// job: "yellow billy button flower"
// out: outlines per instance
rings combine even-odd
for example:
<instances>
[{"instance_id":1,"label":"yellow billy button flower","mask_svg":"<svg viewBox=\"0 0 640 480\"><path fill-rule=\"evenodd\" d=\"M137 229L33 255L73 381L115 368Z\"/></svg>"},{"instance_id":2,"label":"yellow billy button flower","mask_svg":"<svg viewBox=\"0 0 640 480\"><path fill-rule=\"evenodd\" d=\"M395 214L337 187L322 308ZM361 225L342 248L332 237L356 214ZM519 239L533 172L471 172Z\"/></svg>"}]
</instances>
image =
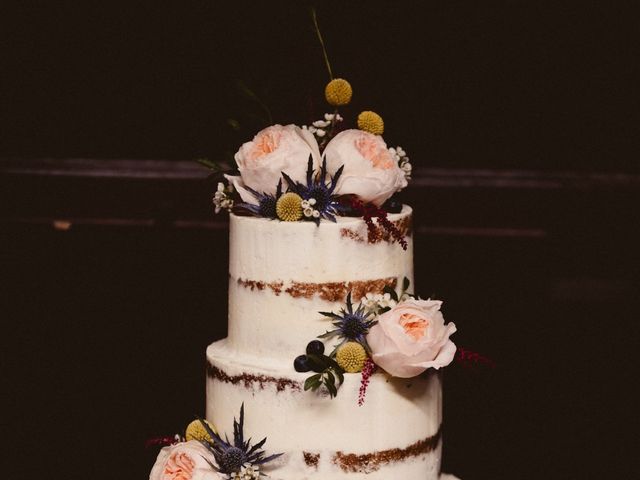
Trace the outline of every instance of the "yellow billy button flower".
<instances>
[{"instance_id":1,"label":"yellow billy button flower","mask_svg":"<svg viewBox=\"0 0 640 480\"><path fill-rule=\"evenodd\" d=\"M352 96L352 88L348 81L338 78L330 81L325 88L325 97L328 103L333 106L342 106L350 103Z\"/></svg>"},{"instance_id":2,"label":"yellow billy button flower","mask_svg":"<svg viewBox=\"0 0 640 480\"><path fill-rule=\"evenodd\" d=\"M376 113L372 111L362 111L358 116L357 120L357 124L359 129L376 135L382 135L384 131L384 123L382 118Z\"/></svg>"},{"instance_id":3,"label":"yellow billy button flower","mask_svg":"<svg viewBox=\"0 0 640 480\"><path fill-rule=\"evenodd\" d=\"M212 440L199 419L195 419L186 427L185 437L187 441L194 440L203 441L207 441L211 442ZM215 429L208 421L204 420L211 430L217 433Z\"/></svg>"},{"instance_id":4,"label":"yellow billy button flower","mask_svg":"<svg viewBox=\"0 0 640 480\"><path fill-rule=\"evenodd\" d=\"M287 221L291 222L300 220L303 216L302 199L297 193L289 192L281 196L276 203L276 213L278 218L283 221Z\"/></svg>"},{"instance_id":5,"label":"yellow billy button flower","mask_svg":"<svg viewBox=\"0 0 640 480\"><path fill-rule=\"evenodd\" d=\"M362 371L367 358L367 354L363 346L357 342L347 342L338 348L336 355L336 361L340 367L344 369L348 373L357 373Z\"/></svg>"}]
</instances>

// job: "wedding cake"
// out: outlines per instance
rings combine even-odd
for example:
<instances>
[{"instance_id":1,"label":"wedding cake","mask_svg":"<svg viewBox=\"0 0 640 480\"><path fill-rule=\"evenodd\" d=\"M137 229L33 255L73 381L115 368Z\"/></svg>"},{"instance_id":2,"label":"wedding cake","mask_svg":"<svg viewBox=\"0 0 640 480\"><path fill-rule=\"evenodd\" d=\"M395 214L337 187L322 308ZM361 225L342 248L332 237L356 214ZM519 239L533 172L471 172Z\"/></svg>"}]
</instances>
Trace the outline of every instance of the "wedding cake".
<instances>
[{"instance_id":1,"label":"wedding cake","mask_svg":"<svg viewBox=\"0 0 640 480\"><path fill-rule=\"evenodd\" d=\"M161 450L150 480L234 479L249 480L265 475L278 480L376 480L380 479L441 480L442 420L442 368L453 360L456 348L449 338L456 330L454 323L444 323L440 300L422 299L414 293L412 209L393 197L408 184L412 167L402 147L389 148L382 138L384 125L380 116L370 111L359 114L356 128L342 129L343 118L335 111L307 127L272 125L261 131L236 152L237 175L227 175L213 198L217 211L228 210L230 215L228 337L211 344L206 351L206 418L194 420L176 443ZM349 102L352 89L346 80L334 79L327 87L326 98L335 108Z\"/></svg>"}]
</instances>

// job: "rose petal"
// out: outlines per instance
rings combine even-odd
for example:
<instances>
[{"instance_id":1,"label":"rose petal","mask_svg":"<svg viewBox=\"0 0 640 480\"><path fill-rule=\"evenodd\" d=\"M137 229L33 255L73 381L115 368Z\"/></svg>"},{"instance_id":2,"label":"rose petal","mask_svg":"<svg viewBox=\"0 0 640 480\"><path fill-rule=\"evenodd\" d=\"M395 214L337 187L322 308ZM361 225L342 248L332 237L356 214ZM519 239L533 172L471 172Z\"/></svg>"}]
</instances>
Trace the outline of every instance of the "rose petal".
<instances>
[{"instance_id":1,"label":"rose petal","mask_svg":"<svg viewBox=\"0 0 640 480\"><path fill-rule=\"evenodd\" d=\"M225 178L232 184L234 188L239 194L243 202L253 205L258 205L258 201L256 197L249 191L245 187L241 177L239 176L233 176L225 174Z\"/></svg>"},{"instance_id":2,"label":"rose petal","mask_svg":"<svg viewBox=\"0 0 640 480\"><path fill-rule=\"evenodd\" d=\"M433 360L424 362L416 363L412 365L413 367L426 369L429 368L439 369L448 365L453 361L457 348L455 344L449 339L445 344L440 350L437 356Z\"/></svg>"}]
</instances>

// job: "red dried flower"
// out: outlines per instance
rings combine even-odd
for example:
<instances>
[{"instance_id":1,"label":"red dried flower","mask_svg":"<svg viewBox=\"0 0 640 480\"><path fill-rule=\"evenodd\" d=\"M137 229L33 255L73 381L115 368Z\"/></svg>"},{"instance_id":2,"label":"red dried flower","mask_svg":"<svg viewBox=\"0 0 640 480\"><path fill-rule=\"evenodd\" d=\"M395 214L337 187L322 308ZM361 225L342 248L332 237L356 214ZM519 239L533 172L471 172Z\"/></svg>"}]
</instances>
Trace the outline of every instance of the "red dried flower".
<instances>
[{"instance_id":1,"label":"red dried flower","mask_svg":"<svg viewBox=\"0 0 640 480\"><path fill-rule=\"evenodd\" d=\"M377 367L371 358L367 358L364 365L362 372L362 377L359 392L358 405L361 406L364 404L367 390L370 382L370 378L372 374L376 371Z\"/></svg>"}]
</instances>

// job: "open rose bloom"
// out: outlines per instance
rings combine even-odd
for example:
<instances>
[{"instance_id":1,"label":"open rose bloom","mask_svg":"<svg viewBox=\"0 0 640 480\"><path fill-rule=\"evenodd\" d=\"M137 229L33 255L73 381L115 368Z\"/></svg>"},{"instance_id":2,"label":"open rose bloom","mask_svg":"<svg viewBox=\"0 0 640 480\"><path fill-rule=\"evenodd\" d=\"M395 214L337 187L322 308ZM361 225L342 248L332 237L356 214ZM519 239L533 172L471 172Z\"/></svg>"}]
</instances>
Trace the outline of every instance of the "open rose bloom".
<instances>
[{"instance_id":1,"label":"open rose bloom","mask_svg":"<svg viewBox=\"0 0 640 480\"><path fill-rule=\"evenodd\" d=\"M212 454L198 441L192 440L162 448L152 469L150 475L149 480L220 480L224 477L216 472L207 461L216 464Z\"/></svg>"},{"instance_id":2,"label":"open rose bloom","mask_svg":"<svg viewBox=\"0 0 640 480\"><path fill-rule=\"evenodd\" d=\"M282 177L282 172L287 173L294 181L305 182L309 156L313 158L313 168L318 169L320 162L320 154L317 142L313 134L294 125L273 125L261 131L250 141L243 144L234 157L241 176L227 176L228 180L233 184L244 202L257 205L256 197L244 187L249 187L258 192L272 195L276 193L277 186Z\"/></svg>"},{"instance_id":3,"label":"open rose bloom","mask_svg":"<svg viewBox=\"0 0 640 480\"><path fill-rule=\"evenodd\" d=\"M450 364L455 355L456 345L448 338L457 330L454 323L445 324L444 319L440 311L442 301L409 299L400 303L378 317L378 323L371 328L366 338L372 352L372 360L392 376L406 378L417 376L429 368L439 369Z\"/></svg>"},{"instance_id":4,"label":"open rose bloom","mask_svg":"<svg viewBox=\"0 0 640 480\"><path fill-rule=\"evenodd\" d=\"M344 164L344 171L338 182L335 193L339 195L355 194L361 201L380 206L396 192L407 186L407 182L405 174L398 164L381 136L355 129L351 129L338 133L327 145L324 151L329 172L333 173Z\"/></svg>"}]
</instances>

